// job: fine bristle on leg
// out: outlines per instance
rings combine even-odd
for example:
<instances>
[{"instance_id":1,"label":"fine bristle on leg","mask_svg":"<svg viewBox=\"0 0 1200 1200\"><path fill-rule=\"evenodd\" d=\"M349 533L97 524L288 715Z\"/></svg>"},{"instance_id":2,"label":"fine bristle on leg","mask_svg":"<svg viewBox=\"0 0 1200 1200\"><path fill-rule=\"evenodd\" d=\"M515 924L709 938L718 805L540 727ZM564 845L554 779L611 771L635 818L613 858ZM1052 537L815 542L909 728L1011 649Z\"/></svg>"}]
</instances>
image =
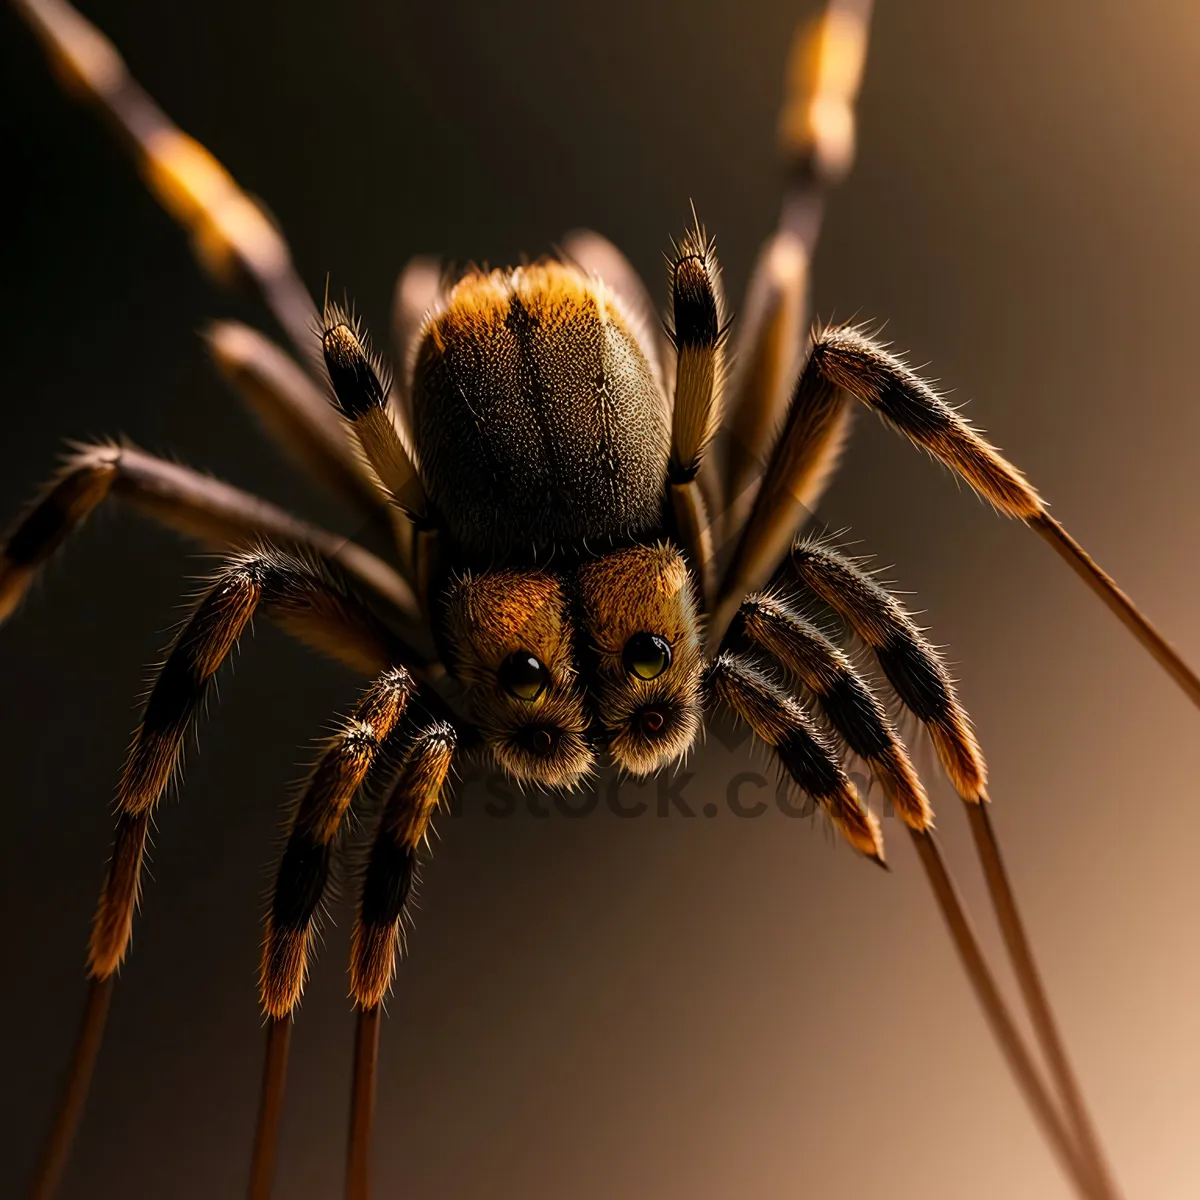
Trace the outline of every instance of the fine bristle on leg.
<instances>
[{"instance_id":1,"label":"fine bristle on leg","mask_svg":"<svg viewBox=\"0 0 1200 1200\"><path fill-rule=\"evenodd\" d=\"M416 599L410 586L391 566L352 541L298 519L269 502L185 466L155 457L131 445L100 443L76 447L57 477L14 526L0 553L0 624L15 611L42 569L60 547L108 496L119 498L139 512L212 548L227 549L256 545L266 541L295 548L336 564L370 593L378 596L408 617L416 614Z\"/></svg>"},{"instance_id":2,"label":"fine bristle on leg","mask_svg":"<svg viewBox=\"0 0 1200 1200\"><path fill-rule=\"evenodd\" d=\"M1049 513L1042 498L1022 474L905 363L857 329L845 326L825 330L815 342L811 355L823 377L863 402L903 435L965 480L977 493L1004 514L1021 520L1045 539L1080 575L1199 708L1200 704L1200 677L1117 585Z\"/></svg>"},{"instance_id":3,"label":"fine bristle on leg","mask_svg":"<svg viewBox=\"0 0 1200 1200\"><path fill-rule=\"evenodd\" d=\"M274 1148L286 1075L288 1033L306 981L313 934L328 881L334 841L351 802L374 768L386 759L386 744L403 716L416 685L404 667L389 667L367 688L353 712L329 742L311 772L292 819L286 846L277 870L261 956L259 984L260 1002L268 1021L268 1038L250 1195L269 1197L273 1170Z\"/></svg>"},{"instance_id":4,"label":"fine bristle on leg","mask_svg":"<svg viewBox=\"0 0 1200 1200\"><path fill-rule=\"evenodd\" d=\"M941 763L964 802L984 874L987 888L1019 986L1070 1125L1080 1171L1088 1186L1083 1194L1113 1200L1118 1193L1051 1008L1020 915L991 821L987 813L986 767L971 725L941 658L896 599L853 562L830 548L803 542L793 552L792 564L805 587L841 616L870 647L904 707L926 725ZM974 936L959 915L947 906L958 904L939 861L935 843L917 841L930 881L970 974L983 959L978 947L964 946L963 939ZM990 1003L987 981L972 980L986 1009ZM1008 1035L989 1014L1003 1048ZM1013 1066L1019 1077L1025 1069L1018 1063Z\"/></svg>"},{"instance_id":5,"label":"fine bristle on leg","mask_svg":"<svg viewBox=\"0 0 1200 1200\"><path fill-rule=\"evenodd\" d=\"M217 321L202 333L215 364L269 433L291 459L359 515L378 524L390 506L364 466L344 426L311 375L283 349L255 329L236 321Z\"/></svg>"},{"instance_id":6,"label":"fine bristle on leg","mask_svg":"<svg viewBox=\"0 0 1200 1200\"><path fill-rule=\"evenodd\" d=\"M287 630L322 648L341 646L349 661L378 670L393 659L397 645L384 628L333 579L301 560L273 550L238 555L220 574L178 636L154 683L122 770L117 791L119 816L115 856L93 926L90 960L93 973L100 978L115 972L125 955L140 882L142 858L151 815L179 767L184 740L220 666L229 655L260 604Z\"/></svg>"},{"instance_id":7,"label":"fine bristle on leg","mask_svg":"<svg viewBox=\"0 0 1200 1200\"><path fill-rule=\"evenodd\" d=\"M390 381L382 365L372 354L366 335L352 316L332 303L325 309L321 342L324 361L336 405L374 474L399 507L416 519L428 513L428 501L415 464L411 436L401 426L400 415L389 401Z\"/></svg>"},{"instance_id":8,"label":"fine bristle on leg","mask_svg":"<svg viewBox=\"0 0 1200 1200\"><path fill-rule=\"evenodd\" d=\"M933 815L928 798L904 746L882 706L852 666L847 656L816 628L793 612L778 596L753 595L742 605L729 637L732 644L760 648L772 660L783 666L813 697L828 722L850 749L868 765L905 823L918 831L932 827Z\"/></svg>"},{"instance_id":9,"label":"fine bristle on leg","mask_svg":"<svg viewBox=\"0 0 1200 1200\"><path fill-rule=\"evenodd\" d=\"M389 667L366 691L355 709L325 749L312 771L293 818L287 844L278 869L264 940L260 977L260 998L264 1013L278 1019L290 1015L299 1002L305 981L315 919L327 882L334 839L352 800L381 756L385 743L397 726L415 689L413 678L402 666Z\"/></svg>"},{"instance_id":10,"label":"fine bristle on leg","mask_svg":"<svg viewBox=\"0 0 1200 1200\"><path fill-rule=\"evenodd\" d=\"M676 358L670 478L678 483L694 477L720 422L724 382L727 329L720 276L714 245L698 222L675 248L670 264L672 311L670 335L676 351Z\"/></svg>"},{"instance_id":11,"label":"fine bristle on leg","mask_svg":"<svg viewBox=\"0 0 1200 1200\"><path fill-rule=\"evenodd\" d=\"M941 658L900 603L891 594L851 560L833 550L813 542L799 542L793 550L792 565L802 585L842 617L872 651L902 703L927 727L939 758L957 792L966 800L979 802L986 798L987 770L969 718L958 699L957 692Z\"/></svg>"},{"instance_id":12,"label":"fine bristle on leg","mask_svg":"<svg viewBox=\"0 0 1200 1200\"><path fill-rule=\"evenodd\" d=\"M882 866L884 862L883 840L878 821L862 803L854 787L839 764L834 753L812 723L800 704L744 659L725 651L708 668L705 685L763 741L774 748L778 761L790 778L828 813L836 828L856 850Z\"/></svg>"},{"instance_id":13,"label":"fine bristle on leg","mask_svg":"<svg viewBox=\"0 0 1200 1200\"><path fill-rule=\"evenodd\" d=\"M402 943L402 924L414 877L418 851L428 832L455 749L456 737L452 727L442 724L420 732L405 755L397 779L386 802L364 876L358 916L352 937L351 991L357 1005L364 1009L381 1005L390 989Z\"/></svg>"},{"instance_id":14,"label":"fine bristle on leg","mask_svg":"<svg viewBox=\"0 0 1200 1200\"><path fill-rule=\"evenodd\" d=\"M370 1163L374 1101L382 1006L394 978L398 958L402 950L406 908L414 882L418 853L429 832L431 818L436 810L456 746L456 736L451 726L443 724L421 730L404 756L396 780L385 804L364 876L357 920L353 931L350 969L351 989L358 1011L353 1094L347 1164L346 1200L367 1200L370 1190Z\"/></svg>"}]
</instances>

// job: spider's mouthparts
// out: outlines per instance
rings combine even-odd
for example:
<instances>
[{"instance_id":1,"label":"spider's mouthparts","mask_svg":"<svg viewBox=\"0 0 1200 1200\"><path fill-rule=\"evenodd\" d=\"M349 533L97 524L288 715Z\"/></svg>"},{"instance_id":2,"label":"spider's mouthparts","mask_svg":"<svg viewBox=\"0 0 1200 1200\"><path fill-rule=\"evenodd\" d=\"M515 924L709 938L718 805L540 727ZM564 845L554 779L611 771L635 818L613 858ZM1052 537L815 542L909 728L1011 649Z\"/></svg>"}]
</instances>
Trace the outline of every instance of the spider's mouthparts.
<instances>
[{"instance_id":1,"label":"spider's mouthparts","mask_svg":"<svg viewBox=\"0 0 1200 1200\"><path fill-rule=\"evenodd\" d=\"M544 726L527 726L517 734L515 741L520 748L528 752L541 756L549 756L557 747L559 740L559 730Z\"/></svg>"},{"instance_id":2,"label":"spider's mouthparts","mask_svg":"<svg viewBox=\"0 0 1200 1200\"><path fill-rule=\"evenodd\" d=\"M666 718L663 712L657 708L648 708L640 711L637 715L637 722L642 732L648 735L656 735L662 731L666 723Z\"/></svg>"}]
</instances>

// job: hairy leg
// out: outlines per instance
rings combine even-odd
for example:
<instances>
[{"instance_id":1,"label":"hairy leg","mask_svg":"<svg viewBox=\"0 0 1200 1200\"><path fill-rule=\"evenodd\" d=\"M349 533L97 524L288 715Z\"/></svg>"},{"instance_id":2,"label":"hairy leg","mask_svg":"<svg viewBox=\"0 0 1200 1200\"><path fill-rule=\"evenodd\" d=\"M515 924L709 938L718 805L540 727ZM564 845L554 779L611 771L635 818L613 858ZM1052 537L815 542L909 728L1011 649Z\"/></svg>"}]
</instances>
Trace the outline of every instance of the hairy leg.
<instances>
[{"instance_id":1,"label":"hairy leg","mask_svg":"<svg viewBox=\"0 0 1200 1200\"><path fill-rule=\"evenodd\" d=\"M418 853L427 839L431 820L440 799L457 742L453 728L445 723L425 728L415 736L401 763L397 779L384 806L363 878L358 913L353 932L350 969L351 989L358 1012L353 1096L347 1161L346 1200L368 1200L370 1193L371 1139L381 1013L402 950L406 908L414 883Z\"/></svg>"},{"instance_id":2,"label":"hairy leg","mask_svg":"<svg viewBox=\"0 0 1200 1200\"><path fill-rule=\"evenodd\" d=\"M155 457L131 446L103 443L77 448L56 479L15 526L0 552L0 623L14 612L44 564L97 506L110 495L119 497L147 515L214 548L242 547L268 540L291 547L336 565L371 594L381 597L407 617L416 616L416 601L411 588L392 567L355 543L302 521L262 499L186 467Z\"/></svg>"},{"instance_id":3,"label":"hairy leg","mask_svg":"<svg viewBox=\"0 0 1200 1200\"><path fill-rule=\"evenodd\" d=\"M236 321L217 321L203 333L213 360L266 430L290 458L361 517L390 529L390 521L379 521L391 511L386 497L362 461L351 436L321 387L288 353L255 329Z\"/></svg>"},{"instance_id":4,"label":"hairy leg","mask_svg":"<svg viewBox=\"0 0 1200 1200\"><path fill-rule=\"evenodd\" d=\"M860 800L853 785L838 762L836 750L817 728L803 706L745 658L726 650L709 665L705 680L706 690L742 719L762 741L773 748L778 762L790 778L826 810L837 829L856 850L884 866L883 843L879 823Z\"/></svg>"},{"instance_id":5,"label":"hairy leg","mask_svg":"<svg viewBox=\"0 0 1200 1200\"><path fill-rule=\"evenodd\" d=\"M868 646L903 706L925 726L944 769L964 802L988 890L1018 982L1070 1126L1070 1136L1059 1152L1085 1195L1111 1200L1120 1195L1047 995L1019 910L988 809L987 769L971 724L943 661L900 602L857 563L830 548L810 541L799 543L793 550L791 564L804 587L843 619L847 626ZM910 825L924 867L974 987L1017 1076L1053 1142L1065 1136L1060 1126L1044 1119L1048 1098L1035 1094L1041 1083L1023 1060L1028 1058L1003 1004L931 832Z\"/></svg>"}]
</instances>

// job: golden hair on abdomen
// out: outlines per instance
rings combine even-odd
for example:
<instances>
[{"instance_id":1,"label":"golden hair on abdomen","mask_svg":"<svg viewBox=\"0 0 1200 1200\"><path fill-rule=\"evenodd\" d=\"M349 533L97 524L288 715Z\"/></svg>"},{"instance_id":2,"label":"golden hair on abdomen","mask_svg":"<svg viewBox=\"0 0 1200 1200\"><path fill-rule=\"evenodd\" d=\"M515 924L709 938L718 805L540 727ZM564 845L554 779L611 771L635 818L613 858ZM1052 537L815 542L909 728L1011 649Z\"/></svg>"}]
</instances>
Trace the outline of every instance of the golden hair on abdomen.
<instances>
[{"instance_id":1,"label":"golden hair on abdomen","mask_svg":"<svg viewBox=\"0 0 1200 1200\"><path fill-rule=\"evenodd\" d=\"M442 308L427 319L415 359L412 392L413 427L421 450L422 475L435 506L466 555L481 562L535 560L543 550L650 532L659 524L670 447L671 409L641 344L635 322L629 322L614 294L600 281L565 263L545 262L512 270L468 274L451 290Z\"/></svg>"},{"instance_id":2,"label":"golden hair on abdomen","mask_svg":"<svg viewBox=\"0 0 1200 1200\"><path fill-rule=\"evenodd\" d=\"M446 630L456 652L456 674L467 689L468 703L499 766L518 780L553 787L573 787L591 772L595 759L586 736L589 720L577 679L567 601L561 583L553 574L534 570L500 570L476 574L467 572L450 581L445 600ZM531 656L544 668L544 686L538 694L526 699L504 687L505 663Z\"/></svg>"},{"instance_id":3,"label":"golden hair on abdomen","mask_svg":"<svg viewBox=\"0 0 1200 1200\"><path fill-rule=\"evenodd\" d=\"M696 598L689 570L680 552L667 544L628 547L583 565L577 572L582 619L594 663L590 695L614 760L633 774L644 775L681 758L691 746L699 729L701 708L700 679L703 666ZM669 663L659 674L647 679L634 670L640 647L634 639L646 642L642 655L654 653L653 639L661 639L669 648Z\"/></svg>"}]
</instances>

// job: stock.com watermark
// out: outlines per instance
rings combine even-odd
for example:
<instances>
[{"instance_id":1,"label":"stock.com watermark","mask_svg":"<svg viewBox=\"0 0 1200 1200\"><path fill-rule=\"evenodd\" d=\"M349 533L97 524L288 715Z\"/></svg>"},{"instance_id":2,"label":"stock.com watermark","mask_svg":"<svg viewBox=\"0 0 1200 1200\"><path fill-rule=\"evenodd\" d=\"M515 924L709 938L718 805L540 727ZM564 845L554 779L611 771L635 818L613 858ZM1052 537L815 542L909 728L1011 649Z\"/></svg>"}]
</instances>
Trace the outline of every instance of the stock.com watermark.
<instances>
[{"instance_id":1,"label":"stock.com watermark","mask_svg":"<svg viewBox=\"0 0 1200 1200\"><path fill-rule=\"evenodd\" d=\"M723 815L752 820L778 814L791 819L811 818L819 811L814 799L798 791L790 779L777 780L755 771L743 770L728 774L722 787L720 772L678 772L641 780L613 772L596 780L589 790L570 793L525 792L500 775L468 773L460 779L446 808L451 817L484 815L497 820L517 817L583 819L606 813L621 819L714 819ZM851 772L849 776L860 796L867 796L870 783L868 776ZM882 803L877 814L885 818L893 815L890 804Z\"/></svg>"}]
</instances>

